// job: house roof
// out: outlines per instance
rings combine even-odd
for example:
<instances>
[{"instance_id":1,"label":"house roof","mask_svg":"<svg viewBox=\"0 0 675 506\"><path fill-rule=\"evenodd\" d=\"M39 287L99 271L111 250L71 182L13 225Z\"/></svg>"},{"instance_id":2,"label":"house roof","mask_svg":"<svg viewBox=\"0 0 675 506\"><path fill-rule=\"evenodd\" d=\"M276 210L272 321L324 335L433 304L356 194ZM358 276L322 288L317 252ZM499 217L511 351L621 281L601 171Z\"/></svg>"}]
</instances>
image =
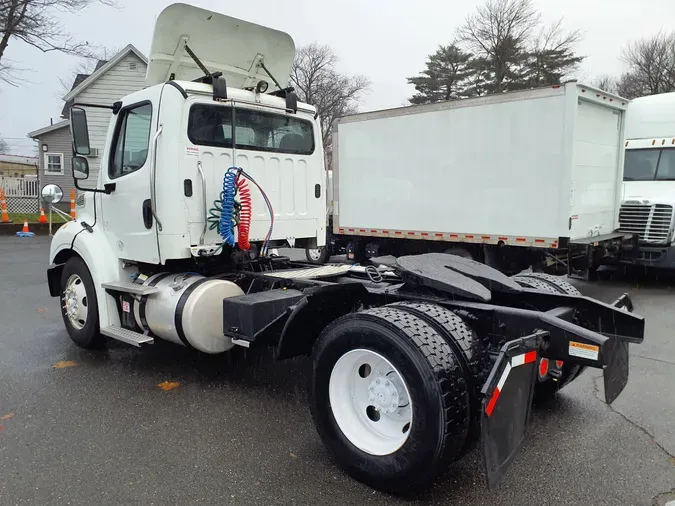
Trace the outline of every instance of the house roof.
<instances>
[{"instance_id":1,"label":"house roof","mask_svg":"<svg viewBox=\"0 0 675 506\"><path fill-rule=\"evenodd\" d=\"M65 120L60 122L59 122L37 130L28 133L28 137L35 138L47 133L69 126L69 120Z\"/></svg>"},{"instance_id":2,"label":"house roof","mask_svg":"<svg viewBox=\"0 0 675 506\"><path fill-rule=\"evenodd\" d=\"M78 87L85 80L91 75L89 74L77 74L71 87L71 91ZM61 114L61 118L67 118L67 114L70 108L74 102L74 98L65 102ZM97 62L96 69L100 68L101 64L105 64L107 62L100 60Z\"/></svg>"},{"instance_id":3,"label":"house roof","mask_svg":"<svg viewBox=\"0 0 675 506\"><path fill-rule=\"evenodd\" d=\"M130 53L134 53L137 57L147 64L148 62L147 58L136 48L131 44L129 44L115 56L100 66L97 64L96 70L75 87L67 94L62 98L67 102L72 99L87 88L92 85L95 81L118 63Z\"/></svg>"},{"instance_id":4,"label":"house roof","mask_svg":"<svg viewBox=\"0 0 675 506\"><path fill-rule=\"evenodd\" d=\"M38 158L30 156L18 155L0 154L0 162L4 162L16 164L21 165L25 165L33 167L38 164Z\"/></svg>"}]
</instances>

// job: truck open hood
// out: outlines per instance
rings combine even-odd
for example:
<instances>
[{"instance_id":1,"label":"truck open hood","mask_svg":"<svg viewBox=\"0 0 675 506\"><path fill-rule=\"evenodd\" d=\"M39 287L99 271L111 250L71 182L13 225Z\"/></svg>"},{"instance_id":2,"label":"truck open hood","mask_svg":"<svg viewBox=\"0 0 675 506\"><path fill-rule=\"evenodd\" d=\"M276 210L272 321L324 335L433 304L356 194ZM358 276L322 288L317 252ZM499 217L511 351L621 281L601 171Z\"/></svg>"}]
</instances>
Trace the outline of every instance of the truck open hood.
<instances>
[{"instance_id":1,"label":"truck open hood","mask_svg":"<svg viewBox=\"0 0 675 506\"><path fill-rule=\"evenodd\" d=\"M168 5L160 14L155 24L146 77L146 86L165 82L170 79L191 81L205 75L185 49L186 44L211 73L222 72L229 87L241 88L254 86L260 80L268 81L270 92L275 89L273 82L260 65L262 62L283 87L287 85L295 53L294 41L288 34L262 26L182 3Z\"/></svg>"},{"instance_id":2,"label":"truck open hood","mask_svg":"<svg viewBox=\"0 0 675 506\"><path fill-rule=\"evenodd\" d=\"M623 183L622 201L635 201L653 204L667 204L675 206L675 181L628 181Z\"/></svg>"}]
</instances>

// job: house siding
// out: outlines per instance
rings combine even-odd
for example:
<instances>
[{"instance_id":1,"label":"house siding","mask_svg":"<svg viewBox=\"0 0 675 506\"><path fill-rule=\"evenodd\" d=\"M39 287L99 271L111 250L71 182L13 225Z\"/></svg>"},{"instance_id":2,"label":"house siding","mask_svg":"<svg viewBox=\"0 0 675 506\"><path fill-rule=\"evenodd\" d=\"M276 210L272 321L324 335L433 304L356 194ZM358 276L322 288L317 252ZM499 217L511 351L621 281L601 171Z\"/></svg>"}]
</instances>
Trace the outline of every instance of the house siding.
<instances>
[{"instance_id":1,"label":"house siding","mask_svg":"<svg viewBox=\"0 0 675 506\"><path fill-rule=\"evenodd\" d=\"M80 102L104 105L109 105L129 94L144 88L147 65L132 52L110 69L76 97L76 102ZM90 177L87 183L96 182L98 177L103 157L109 155L103 151L112 114L110 110L87 108L87 118L89 130L90 146L99 150L99 157L88 157L90 172ZM136 64L136 69L132 70L129 65Z\"/></svg>"},{"instance_id":2,"label":"house siding","mask_svg":"<svg viewBox=\"0 0 675 506\"><path fill-rule=\"evenodd\" d=\"M74 188L74 184L72 176L72 147L69 128L66 126L39 136L40 155L38 156L39 164L39 172L40 188L47 184L56 184L63 190L64 196L64 200L69 200L70 192ZM45 157L46 153L63 155L63 175L59 175L45 172ZM48 149L45 153L41 147L46 144Z\"/></svg>"}]
</instances>

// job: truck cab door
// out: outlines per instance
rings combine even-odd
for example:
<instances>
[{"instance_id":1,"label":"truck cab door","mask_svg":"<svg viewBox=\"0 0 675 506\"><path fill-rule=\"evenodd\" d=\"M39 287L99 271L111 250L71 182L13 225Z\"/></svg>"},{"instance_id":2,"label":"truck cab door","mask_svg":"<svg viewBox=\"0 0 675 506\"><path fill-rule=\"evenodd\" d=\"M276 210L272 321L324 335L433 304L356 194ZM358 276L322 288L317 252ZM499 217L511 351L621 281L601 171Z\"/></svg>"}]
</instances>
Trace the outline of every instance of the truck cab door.
<instances>
[{"instance_id":1,"label":"truck cab door","mask_svg":"<svg viewBox=\"0 0 675 506\"><path fill-rule=\"evenodd\" d=\"M102 168L101 180L109 194L102 194L101 204L103 227L110 243L120 259L159 264L159 254L156 224L151 212L151 191L152 163L154 156L152 140L155 130L153 119L153 103L148 100L125 104L114 118L114 128Z\"/></svg>"}]
</instances>

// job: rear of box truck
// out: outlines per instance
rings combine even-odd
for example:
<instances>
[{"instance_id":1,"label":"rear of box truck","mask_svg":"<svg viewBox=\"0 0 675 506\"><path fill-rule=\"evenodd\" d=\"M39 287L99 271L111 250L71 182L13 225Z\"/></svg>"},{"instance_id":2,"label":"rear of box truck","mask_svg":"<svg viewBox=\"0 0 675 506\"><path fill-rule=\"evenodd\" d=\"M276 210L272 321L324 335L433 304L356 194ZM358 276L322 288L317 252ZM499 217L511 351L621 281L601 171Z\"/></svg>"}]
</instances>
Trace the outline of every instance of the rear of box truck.
<instances>
[{"instance_id":1,"label":"rear of box truck","mask_svg":"<svg viewBox=\"0 0 675 506\"><path fill-rule=\"evenodd\" d=\"M335 124L333 151L334 201L334 233L343 234L464 242L501 243L523 246L557 247L561 237L585 237L590 233L607 233L615 229L621 181L622 155L620 147L623 130L622 100L612 96L605 98L595 90L568 83L567 85L360 114L342 118Z\"/></svg>"}]
</instances>

